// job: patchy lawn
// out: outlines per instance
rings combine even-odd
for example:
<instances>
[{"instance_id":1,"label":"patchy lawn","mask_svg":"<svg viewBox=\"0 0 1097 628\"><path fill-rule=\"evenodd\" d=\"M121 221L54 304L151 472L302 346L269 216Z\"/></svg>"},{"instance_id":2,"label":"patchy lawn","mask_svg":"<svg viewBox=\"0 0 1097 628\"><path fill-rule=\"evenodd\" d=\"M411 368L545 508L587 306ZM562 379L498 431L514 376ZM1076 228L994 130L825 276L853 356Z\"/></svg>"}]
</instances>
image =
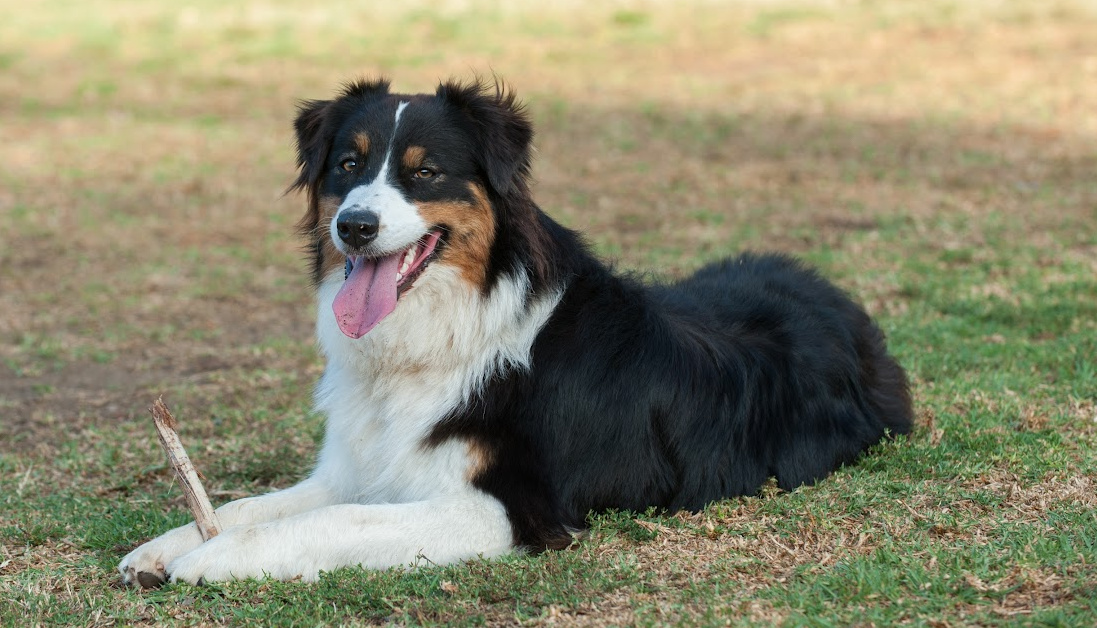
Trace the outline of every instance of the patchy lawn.
<instances>
[{"instance_id":1,"label":"patchy lawn","mask_svg":"<svg viewBox=\"0 0 1097 628\"><path fill-rule=\"evenodd\" d=\"M0 625L408 624L717 625L1097 625L1097 38L1097 6L1079 1L829 3L817 1L517 4L412 2L397 10L349 3L193 3L30 0L7 7L0 25L0 567ZM145 410L161 393L183 422L183 437L219 502L291 484L308 470L322 432L321 418L309 413L310 388L322 369L312 342L313 309L306 264L293 230L303 199L281 194L294 177L291 124L298 99L326 97L350 77L385 73L400 91L431 91L440 78L494 72L518 89L538 125L535 195L545 210L588 235L599 251L627 267L672 277L739 249L777 249L802 255L868 305L914 380L919 428L814 487L716 503L701 513L610 513L593 517L591 535L569 551L405 572L340 570L314 585L252 582L140 592L121 589L113 567L129 547L188 519Z\"/></svg>"}]
</instances>

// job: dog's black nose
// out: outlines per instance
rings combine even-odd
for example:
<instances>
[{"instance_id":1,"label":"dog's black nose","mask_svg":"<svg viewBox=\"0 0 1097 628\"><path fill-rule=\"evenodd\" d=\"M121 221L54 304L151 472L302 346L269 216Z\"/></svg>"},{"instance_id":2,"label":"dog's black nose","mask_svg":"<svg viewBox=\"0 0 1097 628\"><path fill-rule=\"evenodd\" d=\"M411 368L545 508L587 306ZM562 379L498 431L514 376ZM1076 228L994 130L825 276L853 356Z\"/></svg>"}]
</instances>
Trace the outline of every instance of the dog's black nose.
<instances>
[{"instance_id":1,"label":"dog's black nose","mask_svg":"<svg viewBox=\"0 0 1097 628\"><path fill-rule=\"evenodd\" d=\"M359 248L368 244L376 238L379 230L379 217L375 212L361 209L352 209L340 213L336 223L336 228L341 240L352 248Z\"/></svg>"}]
</instances>

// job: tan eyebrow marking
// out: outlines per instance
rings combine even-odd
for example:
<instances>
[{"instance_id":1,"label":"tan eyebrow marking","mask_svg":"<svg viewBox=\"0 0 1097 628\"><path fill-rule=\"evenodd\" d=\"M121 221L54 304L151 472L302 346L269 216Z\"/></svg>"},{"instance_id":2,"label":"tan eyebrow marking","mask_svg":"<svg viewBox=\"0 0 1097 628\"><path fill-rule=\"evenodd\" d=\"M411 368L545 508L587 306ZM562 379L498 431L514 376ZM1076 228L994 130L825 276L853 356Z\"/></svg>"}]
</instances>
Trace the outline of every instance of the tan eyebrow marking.
<instances>
[{"instance_id":1,"label":"tan eyebrow marking","mask_svg":"<svg viewBox=\"0 0 1097 628\"><path fill-rule=\"evenodd\" d=\"M421 166L426 156L426 149L421 146L414 145L408 147L403 155L402 162L405 167L409 169L415 168Z\"/></svg>"},{"instance_id":2,"label":"tan eyebrow marking","mask_svg":"<svg viewBox=\"0 0 1097 628\"><path fill-rule=\"evenodd\" d=\"M363 132L359 132L354 137L354 142L360 154L364 156L368 154L370 147L370 139L367 133Z\"/></svg>"}]
</instances>

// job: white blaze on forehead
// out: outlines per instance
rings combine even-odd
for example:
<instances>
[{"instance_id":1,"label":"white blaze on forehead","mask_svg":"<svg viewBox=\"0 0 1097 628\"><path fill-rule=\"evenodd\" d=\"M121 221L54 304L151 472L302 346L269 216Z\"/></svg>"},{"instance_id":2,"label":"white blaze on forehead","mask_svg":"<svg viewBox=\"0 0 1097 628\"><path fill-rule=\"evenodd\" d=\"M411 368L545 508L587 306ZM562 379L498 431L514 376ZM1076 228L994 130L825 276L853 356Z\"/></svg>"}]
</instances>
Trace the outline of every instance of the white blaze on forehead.
<instances>
[{"instance_id":1,"label":"white blaze on forehead","mask_svg":"<svg viewBox=\"0 0 1097 628\"><path fill-rule=\"evenodd\" d=\"M388 169L392 154L393 145L397 132L401 116L405 107L409 104L402 100L398 105L395 115L393 132L388 144L386 154L379 173L377 179L384 181L387 176Z\"/></svg>"},{"instance_id":2,"label":"white blaze on forehead","mask_svg":"<svg viewBox=\"0 0 1097 628\"><path fill-rule=\"evenodd\" d=\"M402 113L409 103L401 100L396 109L393 129L381 167L376 177L370 182L354 188L346 197L329 225L330 236L338 248L344 249L336 227L340 213L352 208L372 211L378 215L380 224L379 234L372 246L379 253L390 253L409 246L416 241L429 229L419 214L415 205L407 201L402 192L388 181L389 166L392 159L393 146Z\"/></svg>"}]
</instances>

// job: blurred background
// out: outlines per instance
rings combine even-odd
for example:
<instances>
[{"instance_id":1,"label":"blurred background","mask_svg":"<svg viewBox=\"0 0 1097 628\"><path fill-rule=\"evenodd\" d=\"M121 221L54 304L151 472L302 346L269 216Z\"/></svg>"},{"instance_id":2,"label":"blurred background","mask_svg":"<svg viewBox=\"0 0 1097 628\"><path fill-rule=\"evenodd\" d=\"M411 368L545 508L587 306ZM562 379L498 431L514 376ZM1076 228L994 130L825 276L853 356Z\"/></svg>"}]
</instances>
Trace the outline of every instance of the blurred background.
<instances>
[{"instance_id":1,"label":"blurred background","mask_svg":"<svg viewBox=\"0 0 1097 628\"><path fill-rule=\"evenodd\" d=\"M501 77L525 100L537 128L534 195L547 213L586 234L599 253L655 279L677 277L710 260L744 249L774 249L802 255L868 305L913 377L924 447L938 446L946 429L987 460L1027 443L1036 451L1067 443L1094 443L1097 366L1097 4L1087 0L759 0L323 2L284 1L0 0L0 465L12 548L29 538L22 518L46 508L41 501L10 501L47 485L69 496L122 486L102 499L120 504L141 491L169 490L144 409L161 393L184 422L187 438L224 499L288 483L308 468L322 427L308 409L311 387L322 367L311 340L315 314L304 255L294 229L305 199L282 193L295 177L292 124L299 100L327 98L354 77L388 76L397 92L431 91L445 78ZM1056 467L1065 476L1093 478L1093 461ZM1016 429L1044 436L1023 443L999 442Z\"/></svg>"},{"instance_id":2,"label":"blurred background","mask_svg":"<svg viewBox=\"0 0 1097 628\"><path fill-rule=\"evenodd\" d=\"M24 428L78 417L92 422L127 416L140 387L180 381L203 384L208 373L284 359L283 345L308 345L313 315L294 228L304 199L281 194L294 177L292 122L298 100L328 97L353 77L388 76L400 92L430 91L445 77L501 76L526 100L536 124L535 194L543 208L565 224L586 231L598 250L627 266L670 277L739 248L776 248L818 257L878 313L898 313L907 307L893 259L897 252L918 259L930 250L983 259L988 243L1015 248L1014 237L1049 254L1092 256L1097 115L1097 41L1092 2L774 0L610 2L187 2L30 0L6 5L0 31L0 375L0 432L7 441L24 441ZM987 293L1009 299L1010 287L990 281Z\"/></svg>"}]
</instances>

